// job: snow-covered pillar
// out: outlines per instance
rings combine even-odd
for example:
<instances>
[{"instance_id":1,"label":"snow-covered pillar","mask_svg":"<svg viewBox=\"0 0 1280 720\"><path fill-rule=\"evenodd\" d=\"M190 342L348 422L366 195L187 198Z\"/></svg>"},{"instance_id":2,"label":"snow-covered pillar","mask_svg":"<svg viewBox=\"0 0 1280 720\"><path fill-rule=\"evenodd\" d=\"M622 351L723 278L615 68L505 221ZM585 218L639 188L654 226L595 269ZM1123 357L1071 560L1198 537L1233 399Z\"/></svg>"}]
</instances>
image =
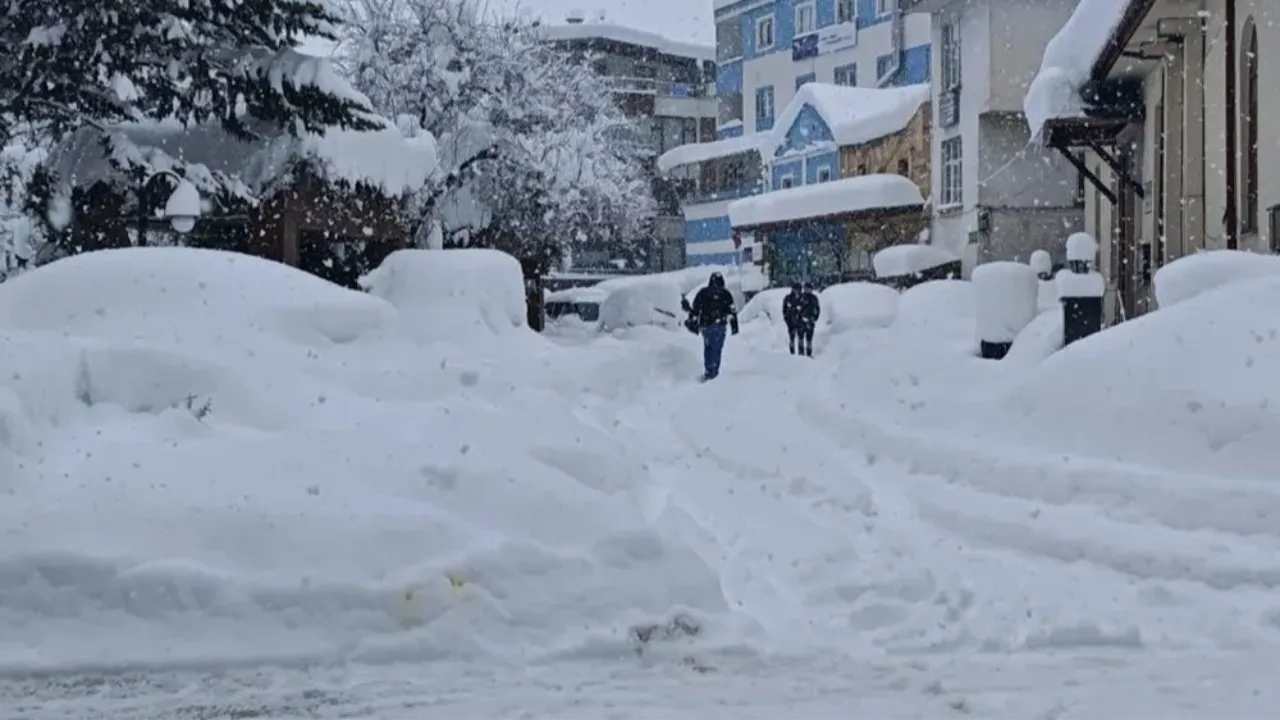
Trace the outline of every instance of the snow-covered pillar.
<instances>
[{"instance_id":1,"label":"snow-covered pillar","mask_svg":"<svg viewBox=\"0 0 1280 720\"><path fill-rule=\"evenodd\" d=\"M974 268L971 279L974 288L976 304L976 329L982 358L1001 360L1009 351L1015 338L1037 315L1039 280L1035 271L1027 264L1003 261L983 264Z\"/></svg>"},{"instance_id":2,"label":"snow-covered pillar","mask_svg":"<svg viewBox=\"0 0 1280 720\"><path fill-rule=\"evenodd\" d=\"M1068 266L1057 274L1056 283L1063 310L1063 342L1065 346L1101 330L1103 317L1103 300L1106 289L1105 279L1093 267L1099 245L1088 233L1075 233L1068 238L1066 247Z\"/></svg>"},{"instance_id":3,"label":"snow-covered pillar","mask_svg":"<svg viewBox=\"0 0 1280 720\"><path fill-rule=\"evenodd\" d=\"M1052 260L1050 254L1044 250L1036 250L1030 255L1029 264L1038 277L1038 292L1037 309L1039 313L1054 309L1058 306L1058 297L1052 271Z\"/></svg>"}]
</instances>

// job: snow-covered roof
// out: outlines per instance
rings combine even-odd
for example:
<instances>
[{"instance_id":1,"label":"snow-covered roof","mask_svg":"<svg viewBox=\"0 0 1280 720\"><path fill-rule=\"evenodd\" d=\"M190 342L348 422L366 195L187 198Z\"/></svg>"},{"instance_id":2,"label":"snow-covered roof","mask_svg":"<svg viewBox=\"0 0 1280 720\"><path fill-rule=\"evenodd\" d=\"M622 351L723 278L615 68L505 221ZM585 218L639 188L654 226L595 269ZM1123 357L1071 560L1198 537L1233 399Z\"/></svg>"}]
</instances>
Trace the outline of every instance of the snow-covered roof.
<instances>
[{"instance_id":1,"label":"snow-covered roof","mask_svg":"<svg viewBox=\"0 0 1280 720\"><path fill-rule=\"evenodd\" d=\"M1080 0L1073 14L1046 46L1040 70L1029 86L1023 105L1033 138L1038 136L1049 119L1083 116L1083 105L1078 91L1089 79L1094 66L1117 30L1132 0Z\"/></svg>"},{"instance_id":2,"label":"snow-covered roof","mask_svg":"<svg viewBox=\"0 0 1280 720\"><path fill-rule=\"evenodd\" d=\"M731 156L746 152L762 152L772 135L768 131L707 142L686 144L667 151L658 158L657 165L659 172L665 173L677 167L699 163L709 160Z\"/></svg>"},{"instance_id":3,"label":"snow-covered roof","mask_svg":"<svg viewBox=\"0 0 1280 720\"><path fill-rule=\"evenodd\" d=\"M889 247L878 251L871 259L876 276L880 278L913 275L935 267L959 260L955 255L940 247L922 244L904 244Z\"/></svg>"},{"instance_id":4,"label":"snow-covered roof","mask_svg":"<svg viewBox=\"0 0 1280 720\"><path fill-rule=\"evenodd\" d=\"M806 105L813 107L830 129L837 146L856 145L872 141L904 130L923 105L929 102L931 94L929 84L920 84L894 88L858 88L811 82L802 86L780 115L769 140L771 148L782 145L790 129Z\"/></svg>"},{"instance_id":5,"label":"snow-covered roof","mask_svg":"<svg viewBox=\"0 0 1280 720\"><path fill-rule=\"evenodd\" d=\"M661 53L678 57L692 58L702 61L715 61L715 47L675 41L658 34L606 22L582 22L540 26L544 38L552 41L602 39L654 49Z\"/></svg>"},{"instance_id":6,"label":"snow-covered roof","mask_svg":"<svg viewBox=\"0 0 1280 720\"><path fill-rule=\"evenodd\" d=\"M871 174L780 190L734 201L728 204L728 214L733 228L742 228L878 209L907 208L924 205L924 199L918 187L908 178L893 174Z\"/></svg>"},{"instance_id":7,"label":"snow-covered roof","mask_svg":"<svg viewBox=\"0 0 1280 720\"><path fill-rule=\"evenodd\" d=\"M161 170L177 161L186 165L187 178L205 190L220 186L218 176L243 185L247 194L256 194L271 186L300 161L308 161L326 179L368 184L394 196L420 189L437 170L438 158L436 143L428 132L409 138L389 123L381 129L365 132L332 128L322 135L293 136L277 132L260 141L248 142L234 137L215 122L185 128L174 121L120 124L115 129L120 139L116 152L132 154L135 160ZM101 149L102 132L93 128L83 128L68 138L52 154L51 170L62 181L75 186L88 186L100 180L113 181L118 173ZM257 123L255 130L268 132L270 127Z\"/></svg>"}]
</instances>

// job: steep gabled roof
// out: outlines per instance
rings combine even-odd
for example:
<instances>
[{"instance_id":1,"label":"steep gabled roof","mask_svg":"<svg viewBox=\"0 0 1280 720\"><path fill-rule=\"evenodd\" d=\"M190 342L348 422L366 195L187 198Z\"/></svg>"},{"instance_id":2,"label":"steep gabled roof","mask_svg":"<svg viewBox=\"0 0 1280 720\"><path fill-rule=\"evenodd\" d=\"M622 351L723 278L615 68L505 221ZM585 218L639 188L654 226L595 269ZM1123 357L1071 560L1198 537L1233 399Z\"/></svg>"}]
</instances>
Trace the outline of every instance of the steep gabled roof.
<instances>
[{"instance_id":1,"label":"steep gabled roof","mask_svg":"<svg viewBox=\"0 0 1280 720\"><path fill-rule=\"evenodd\" d=\"M820 83L808 83L801 87L780 115L768 140L768 148L777 148L784 143L788 133L805 106L811 106L828 126L837 146L859 145L899 132L906 128L921 107L929 102L931 94L929 84L922 84L891 88L859 88Z\"/></svg>"}]
</instances>

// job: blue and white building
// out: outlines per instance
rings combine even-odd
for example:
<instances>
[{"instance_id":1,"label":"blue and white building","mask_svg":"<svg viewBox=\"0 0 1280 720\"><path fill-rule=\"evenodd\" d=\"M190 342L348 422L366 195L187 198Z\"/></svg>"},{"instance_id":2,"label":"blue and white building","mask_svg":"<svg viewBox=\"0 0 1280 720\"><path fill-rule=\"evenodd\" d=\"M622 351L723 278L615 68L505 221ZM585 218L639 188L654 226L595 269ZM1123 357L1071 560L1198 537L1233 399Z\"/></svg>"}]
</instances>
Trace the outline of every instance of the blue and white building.
<instances>
[{"instance_id":1,"label":"blue and white building","mask_svg":"<svg viewBox=\"0 0 1280 720\"><path fill-rule=\"evenodd\" d=\"M840 177L839 167L832 165L824 176L818 163L804 163L801 174L785 181L786 169L776 162L771 149L772 133L784 110L796 100L800 88L809 82L859 88L899 87L929 83L932 63L929 15L902 11L897 0L715 0L716 50L717 141L678 148L659 159L659 170L666 174L686 178L695 188L683 202L686 265L761 260L750 233L740 237L741 245L736 246L728 215L728 202L793 183L797 185ZM799 122L811 119L812 113L806 112Z\"/></svg>"},{"instance_id":2,"label":"blue and white building","mask_svg":"<svg viewBox=\"0 0 1280 720\"><path fill-rule=\"evenodd\" d=\"M925 13L907 14L898 6L899 0L715 0L717 76L717 138L745 135L773 128L776 112L789 104L800 87L809 81L859 87L879 87L922 84L931 80L931 18Z\"/></svg>"}]
</instances>

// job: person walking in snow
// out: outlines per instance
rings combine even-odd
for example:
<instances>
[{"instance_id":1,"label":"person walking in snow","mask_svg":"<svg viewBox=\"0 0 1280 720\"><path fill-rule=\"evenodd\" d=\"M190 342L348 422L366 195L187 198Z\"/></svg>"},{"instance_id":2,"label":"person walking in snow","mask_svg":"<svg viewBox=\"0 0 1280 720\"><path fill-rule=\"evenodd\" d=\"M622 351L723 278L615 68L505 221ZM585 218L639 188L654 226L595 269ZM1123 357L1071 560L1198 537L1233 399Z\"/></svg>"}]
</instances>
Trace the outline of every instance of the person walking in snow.
<instances>
[{"instance_id":1,"label":"person walking in snow","mask_svg":"<svg viewBox=\"0 0 1280 720\"><path fill-rule=\"evenodd\" d=\"M710 380L718 376L723 348L726 338L726 325L735 336L739 331L738 319L732 294L727 290L723 276L718 272L713 272L706 287L702 288L696 295L692 305L690 319L692 324L696 325L703 339L704 349L704 373L703 380Z\"/></svg>"},{"instance_id":2,"label":"person walking in snow","mask_svg":"<svg viewBox=\"0 0 1280 720\"><path fill-rule=\"evenodd\" d=\"M797 340L801 335L802 322L801 317L801 308L803 301L802 285L797 282L792 284L791 290L784 298L782 310L784 322L786 326L789 340L789 348L792 355L797 354ZM804 351L802 344L800 350L802 355Z\"/></svg>"},{"instance_id":3,"label":"person walking in snow","mask_svg":"<svg viewBox=\"0 0 1280 720\"><path fill-rule=\"evenodd\" d=\"M800 322L799 335L802 354L811 358L813 354L813 340L817 322L821 314L819 298L813 289L811 284L807 283L803 287L800 299L799 316Z\"/></svg>"}]
</instances>

